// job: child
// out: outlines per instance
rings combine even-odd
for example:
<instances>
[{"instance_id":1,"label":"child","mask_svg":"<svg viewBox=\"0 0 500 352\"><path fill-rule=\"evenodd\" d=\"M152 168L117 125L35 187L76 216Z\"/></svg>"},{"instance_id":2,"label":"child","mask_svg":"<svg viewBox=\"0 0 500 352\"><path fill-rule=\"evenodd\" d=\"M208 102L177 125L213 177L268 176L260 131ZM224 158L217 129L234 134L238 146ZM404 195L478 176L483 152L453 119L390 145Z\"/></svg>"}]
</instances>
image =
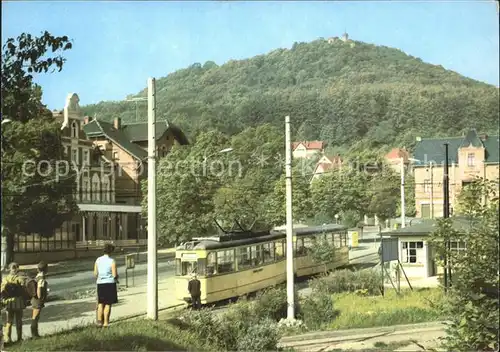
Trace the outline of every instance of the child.
<instances>
[{"instance_id":1,"label":"child","mask_svg":"<svg viewBox=\"0 0 500 352\"><path fill-rule=\"evenodd\" d=\"M41 261L38 265L38 273L35 278L35 280L37 283L37 291L35 296L31 299L31 303L33 311L32 314L31 333L33 338L39 337L38 326L41 311L47 298L48 288L48 284L45 278L48 268L47 264Z\"/></svg>"},{"instance_id":2,"label":"child","mask_svg":"<svg viewBox=\"0 0 500 352\"><path fill-rule=\"evenodd\" d=\"M7 315L6 323L3 329L4 337L4 343L8 344L12 342L11 337L12 325L15 318L16 324L17 337L18 341L22 341L22 320L23 310L25 309L24 288L24 279L19 272L19 265L14 262L10 264L10 273L2 278L1 288L2 302L2 306L6 309Z\"/></svg>"}]
</instances>

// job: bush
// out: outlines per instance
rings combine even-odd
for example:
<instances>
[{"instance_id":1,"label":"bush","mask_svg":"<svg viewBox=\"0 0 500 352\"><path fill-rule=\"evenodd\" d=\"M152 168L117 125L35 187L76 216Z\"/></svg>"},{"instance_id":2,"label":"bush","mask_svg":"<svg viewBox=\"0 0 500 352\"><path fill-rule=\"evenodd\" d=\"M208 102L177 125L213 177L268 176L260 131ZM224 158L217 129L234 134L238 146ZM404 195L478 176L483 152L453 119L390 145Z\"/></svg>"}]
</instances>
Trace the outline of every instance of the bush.
<instances>
[{"instance_id":1,"label":"bush","mask_svg":"<svg viewBox=\"0 0 500 352\"><path fill-rule=\"evenodd\" d=\"M336 313L333 306L331 294L327 292L313 292L312 294L302 299L300 316L304 321L308 328L316 329L320 328L324 324L329 323L336 318Z\"/></svg>"},{"instance_id":2,"label":"bush","mask_svg":"<svg viewBox=\"0 0 500 352\"><path fill-rule=\"evenodd\" d=\"M250 325L246 331L242 331L238 337L237 348L238 351L254 351L259 352L276 350L280 337L276 322L270 319L263 319L257 324Z\"/></svg>"},{"instance_id":3,"label":"bush","mask_svg":"<svg viewBox=\"0 0 500 352\"><path fill-rule=\"evenodd\" d=\"M374 295L380 293L381 281L381 275L379 271L374 269L369 269L357 271L353 271L346 269L344 270L337 270L325 276L310 281L310 286L314 292L322 293L324 292L329 294L347 292L362 292L365 294Z\"/></svg>"},{"instance_id":4,"label":"bush","mask_svg":"<svg viewBox=\"0 0 500 352\"><path fill-rule=\"evenodd\" d=\"M287 317L287 295L286 288L282 286L276 286L268 289L259 294L254 302L253 310L258 320L265 319L269 319L273 320L277 322L281 319Z\"/></svg>"}]
</instances>

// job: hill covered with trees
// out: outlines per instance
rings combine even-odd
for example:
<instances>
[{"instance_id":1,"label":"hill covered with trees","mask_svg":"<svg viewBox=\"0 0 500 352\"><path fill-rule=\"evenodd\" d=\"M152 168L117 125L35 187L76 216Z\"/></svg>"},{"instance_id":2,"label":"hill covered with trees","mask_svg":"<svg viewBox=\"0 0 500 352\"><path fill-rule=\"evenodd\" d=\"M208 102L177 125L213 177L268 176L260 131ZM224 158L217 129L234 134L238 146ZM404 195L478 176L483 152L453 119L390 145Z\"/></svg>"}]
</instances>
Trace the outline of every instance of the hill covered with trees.
<instances>
[{"instance_id":1,"label":"hill covered with trees","mask_svg":"<svg viewBox=\"0 0 500 352\"><path fill-rule=\"evenodd\" d=\"M285 115L292 116L294 139L325 140L338 151L351 147L363 149L390 146L412 146L416 136L458 135L471 126L482 132L497 132L499 120L499 88L470 79L436 65L428 64L397 49L354 41L345 42L338 40L330 42L321 38L310 43L295 43L291 49L279 49L245 60L232 60L221 66L209 61L203 64L197 63L157 80L158 119L167 118L184 129L191 139L203 131L215 129L232 136L247 128L266 123L283 128ZM86 114L108 120L119 115L126 122L136 121L136 107L134 102L117 102L103 102L83 107ZM147 119L147 104L139 104L138 112L139 120ZM147 89L128 98L147 96Z\"/></svg>"}]
</instances>

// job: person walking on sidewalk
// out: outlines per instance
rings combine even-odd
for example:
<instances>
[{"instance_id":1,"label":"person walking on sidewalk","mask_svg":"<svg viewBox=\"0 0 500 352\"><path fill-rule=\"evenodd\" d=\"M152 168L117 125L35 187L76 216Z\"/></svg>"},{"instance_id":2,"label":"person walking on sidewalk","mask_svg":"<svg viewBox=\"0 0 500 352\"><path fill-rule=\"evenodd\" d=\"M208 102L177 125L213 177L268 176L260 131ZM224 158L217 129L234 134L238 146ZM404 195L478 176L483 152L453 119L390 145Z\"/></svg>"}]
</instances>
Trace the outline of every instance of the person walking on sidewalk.
<instances>
[{"instance_id":1,"label":"person walking on sidewalk","mask_svg":"<svg viewBox=\"0 0 500 352\"><path fill-rule=\"evenodd\" d=\"M192 274L192 279L189 281L188 286L188 290L191 296L192 305L193 309L198 310L201 306L201 300L200 302L201 294L201 284L197 277L195 273Z\"/></svg>"},{"instance_id":2,"label":"person walking on sidewalk","mask_svg":"<svg viewBox=\"0 0 500 352\"><path fill-rule=\"evenodd\" d=\"M4 335L4 343L11 343L12 341L11 337L12 325L15 319L16 323L17 341L22 341L22 324L23 312L26 307L26 302L25 277L21 276L19 272L19 265L13 261L9 267L10 273L2 279L1 285L2 305L6 310L6 323L3 329Z\"/></svg>"},{"instance_id":3,"label":"person walking on sidewalk","mask_svg":"<svg viewBox=\"0 0 500 352\"><path fill-rule=\"evenodd\" d=\"M94 267L94 274L97 279L97 294L98 298L97 317L97 324L106 328L109 324L112 305L118 302L117 293L117 289L118 275L115 260L109 256L114 251L114 247L111 243L104 246L104 254L96 260Z\"/></svg>"},{"instance_id":4,"label":"person walking on sidewalk","mask_svg":"<svg viewBox=\"0 0 500 352\"><path fill-rule=\"evenodd\" d=\"M41 262L37 265L38 272L35 278L36 286L36 291L31 299L32 312L32 316L31 331L32 337L40 337L38 329L41 310L45 307L44 303L46 302L48 291L48 284L45 278L48 268L47 263Z\"/></svg>"}]
</instances>

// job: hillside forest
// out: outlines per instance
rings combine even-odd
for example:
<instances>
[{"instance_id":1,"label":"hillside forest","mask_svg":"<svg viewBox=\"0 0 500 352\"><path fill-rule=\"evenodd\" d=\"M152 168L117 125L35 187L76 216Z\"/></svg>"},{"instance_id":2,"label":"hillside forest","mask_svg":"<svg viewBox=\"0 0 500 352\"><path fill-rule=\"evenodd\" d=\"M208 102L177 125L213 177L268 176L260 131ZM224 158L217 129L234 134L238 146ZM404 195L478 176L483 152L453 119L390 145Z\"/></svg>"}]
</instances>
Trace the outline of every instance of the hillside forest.
<instances>
[{"instance_id":1,"label":"hillside forest","mask_svg":"<svg viewBox=\"0 0 500 352\"><path fill-rule=\"evenodd\" d=\"M284 131L284 116L291 115L293 140L325 140L333 151L344 152L350 148L356 151L404 146L411 149L417 136L428 137L460 135L468 128L475 127L479 132L493 133L497 131L499 119L499 91L496 87L470 79L436 65L428 64L397 49L354 41L343 42L339 40L331 43L321 38L309 43L296 43L289 49L280 49L244 60L231 60L220 67L213 62L197 63L157 80L157 119L166 119L180 126L193 141L200 132L215 129L230 136L239 133L246 128L268 123ZM105 120L120 116L124 122L143 121L147 119L147 104L129 102L103 102L83 107L86 114ZM127 98L148 96L146 89Z\"/></svg>"}]
</instances>

